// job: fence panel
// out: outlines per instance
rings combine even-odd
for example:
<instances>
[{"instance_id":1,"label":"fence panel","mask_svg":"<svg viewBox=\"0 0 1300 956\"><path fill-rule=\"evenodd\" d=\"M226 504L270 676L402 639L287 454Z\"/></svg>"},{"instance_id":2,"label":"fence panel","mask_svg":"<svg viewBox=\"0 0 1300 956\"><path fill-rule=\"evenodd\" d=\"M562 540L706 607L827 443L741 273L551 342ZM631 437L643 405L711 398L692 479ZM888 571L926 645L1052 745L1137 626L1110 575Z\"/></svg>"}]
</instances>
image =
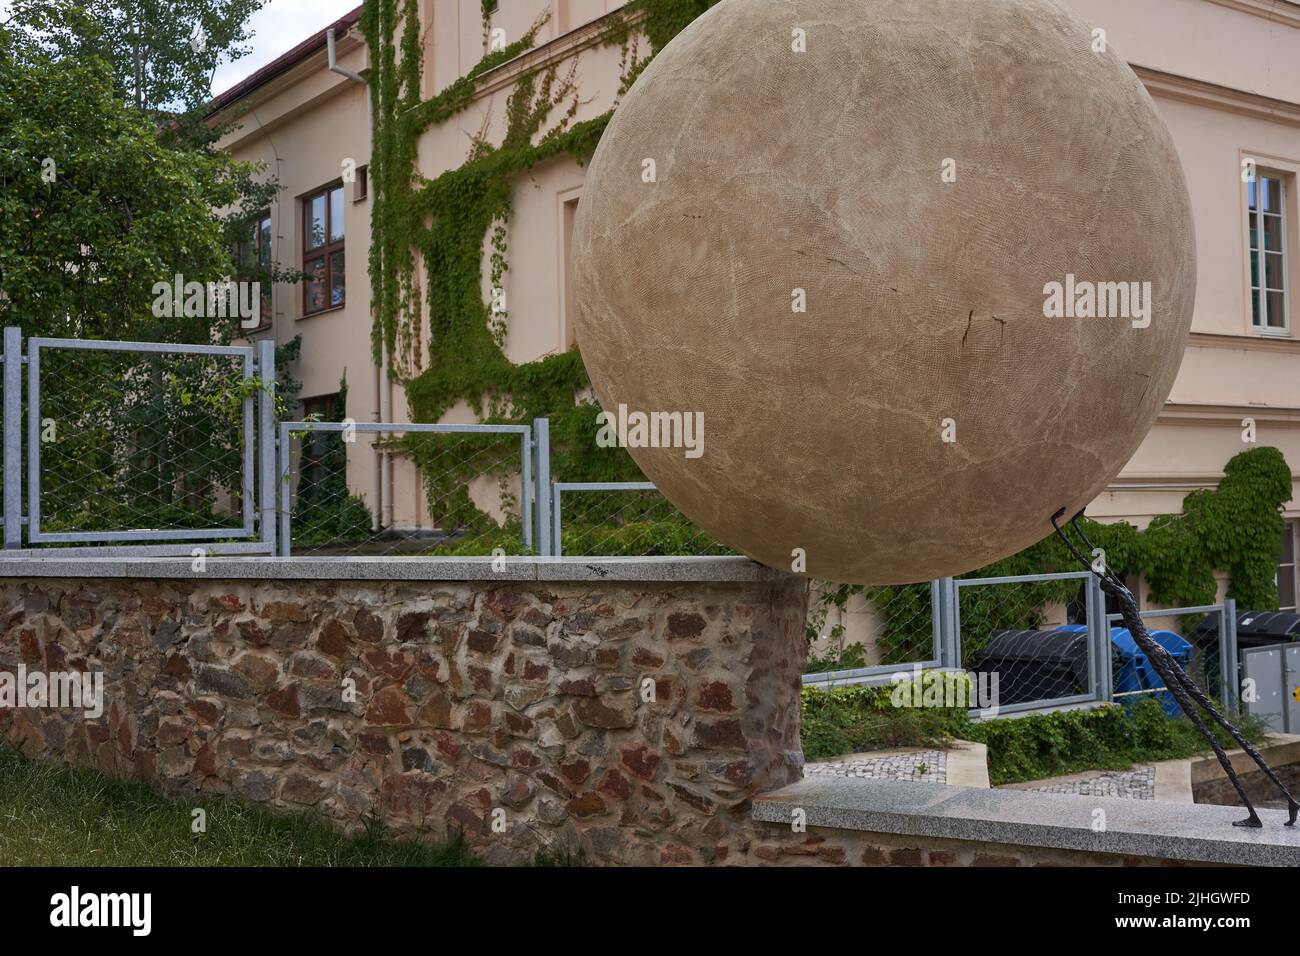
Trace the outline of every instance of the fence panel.
<instances>
[{"instance_id":1,"label":"fence panel","mask_svg":"<svg viewBox=\"0 0 1300 956\"><path fill-rule=\"evenodd\" d=\"M280 506L279 553L324 556L367 555L477 555L529 553L533 546L533 442L529 425L446 425L302 421L280 423L279 462ZM382 508L375 508L375 496L366 492L384 481Z\"/></svg>"},{"instance_id":2,"label":"fence panel","mask_svg":"<svg viewBox=\"0 0 1300 956\"><path fill-rule=\"evenodd\" d=\"M1235 633L1236 603L1229 600L1222 604L1168 609L1150 609L1140 613L1153 638L1175 658L1201 691L1231 712L1237 707L1237 655ZM1157 699L1171 717L1181 713L1174 698L1164 687L1163 682L1123 630L1119 614L1108 614L1116 649L1113 662L1115 700L1130 702L1147 698Z\"/></svg>"},{"instance_id":3,"label":"fence panel","mask_svg":"<svg viewBox=\"0 0 1300 956\"><path fill-rule=\"evenodd\" d=\"M202 542L212 550L255 550L255 537L253 393L257 390L255 349L243 347L34 338L28 339L27 540L31 545L106 544L117 542ZM9 443L17 440L9 400L6 404L6 462L13 456Z\"/></svg>"},{"instance_id":4,"label":"fence panel","mask_svg":"<svg viewBox=\"0 0 1300 956\"><path fill-rule=\"evenodd\" d=\"M555 482L552 486L551 508L553 525L552 538L555 556L589 557L598 556L646 556L735 555L735 551L713 540L684 516L649 482L611 482L601 483Z\"/></svg>"},{"instance_id":5,"label":"fence panel","mask_svg":"<svg viewBox=\"0 0 1300 956\"><path fill-rule=\"evenodd\" d=\"M954 580L955 624L960 645L960 666L974 675L989 675L982 680L991 688L996 675L997 704L1000 714L1105 700L1108 681L1103 672L1108 665L1108 650L1102 633L1093 575L1086 571L1069 573Z\"/></svg>"},{"instance_id":6,"label":"fence panel","mask_svg":"<svg viewBox=\"0 0 1300 956\"><path fill-rule=\"evenodd\" d=\"M823 689L844 684L887 682L894 674L917 668L929 669L944 666L945 656L942 639L944 581L920 584L882 587L859 590L845 586L826 585L815 587L809 625L810 657L802 683Z\"/></svg>"}]
</instances>

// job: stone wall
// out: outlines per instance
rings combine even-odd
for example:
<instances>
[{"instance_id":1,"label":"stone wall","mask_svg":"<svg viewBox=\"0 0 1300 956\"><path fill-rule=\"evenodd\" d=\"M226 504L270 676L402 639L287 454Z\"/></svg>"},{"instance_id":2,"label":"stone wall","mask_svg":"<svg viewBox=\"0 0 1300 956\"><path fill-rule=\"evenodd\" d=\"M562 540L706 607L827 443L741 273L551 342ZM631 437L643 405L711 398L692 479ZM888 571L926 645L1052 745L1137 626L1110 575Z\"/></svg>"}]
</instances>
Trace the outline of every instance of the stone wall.
<instances>
[{"instance_id":1,"label":"stone wall","mask_svg":"<svg viewBox=\"0 0 1300 956\"><path fill-rule=\"evenodd\" d=\"M377 814L391 834L443 837L455 827L490 861L524 860L540 847L581 849L590 862L648 864L754 861L750 798L800 778L798 693L805 651L806 583L767 573L758 581L665 583L411 582L0 579L0 670L103 671L106 712L96 720L72 710L0 710L0 732L28 754L143 777L171 792L220 794L282 810L312 811L350 828Z\"/></svg>"}]
</instances>

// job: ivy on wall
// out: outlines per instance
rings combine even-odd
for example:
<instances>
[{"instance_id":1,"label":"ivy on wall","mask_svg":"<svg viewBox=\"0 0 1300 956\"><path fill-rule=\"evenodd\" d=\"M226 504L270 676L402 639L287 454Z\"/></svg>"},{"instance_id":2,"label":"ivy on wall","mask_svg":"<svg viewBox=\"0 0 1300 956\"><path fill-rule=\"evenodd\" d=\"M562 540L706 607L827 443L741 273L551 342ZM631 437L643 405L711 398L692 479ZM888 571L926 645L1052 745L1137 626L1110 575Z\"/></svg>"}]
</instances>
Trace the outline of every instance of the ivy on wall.
<instances>
[{"instance_id":1,"label":"ivy on wall","mask_svg":"<svg viewBox=\"0 0 1300 956\"><path fill-rule=\"evenodd\" d=\"M366 0L360 22L371 51L374 142L370 168L372 187L372 243L369 263L374 321L371 341L377 360L387 355L393 377L404 385L413 421L436 422L459 401L467 402L484 422L524 423L543 416L551 418L552 472L561 481L640 480L641 474L624 450L596 447L598 405L586 397L590 385L578 351L571 350L526 363L512 363L503 351L509 311L500 300L483 301L483 241L490 239L489 288L499 289L509 267L506 240L514 178L548 159L567 154L583 164L591 155L612 113L573 123L579 105L573 64L566 74L554 66L525 73L516 83L507 103L504 136L499 146L489 141L485 125L472 140L465 163L430 180L420 174L416 161L419 136L469 109L480 77L532 48L548 16L540 17L523 37L501 50L490 52L468 73L431 98L422 98L422 55L417 0ZM717 0L634 0L612 23L601 42L623 45L624 90L659 48ZM458 438L411 442L410 450L418 465L438 458L443 467L425 470L429 504L458 502L456 515L431 515L464 523L469 498L458 490L485 467L481 443L463 456L463 467L448 469ZM638 56L631 23L639 23L653 47L649 57ZM482 7L486 49L492 3L484 0ZM499 467L509 468L511 443L502 441Z\"/></svg>"}]
</instances>

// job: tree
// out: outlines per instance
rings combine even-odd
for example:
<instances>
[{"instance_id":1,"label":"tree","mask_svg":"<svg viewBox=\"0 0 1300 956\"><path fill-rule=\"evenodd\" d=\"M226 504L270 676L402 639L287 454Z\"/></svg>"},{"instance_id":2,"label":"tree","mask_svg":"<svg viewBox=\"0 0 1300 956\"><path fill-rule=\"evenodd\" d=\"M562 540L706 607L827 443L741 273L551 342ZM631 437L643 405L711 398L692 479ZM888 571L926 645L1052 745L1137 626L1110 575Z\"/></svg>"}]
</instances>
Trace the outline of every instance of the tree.
<instances>
[{"instance_id":1,"label":"tree","mask_svg":"<svg viewBox=\"0 0 1300 956\"><path fill-rule=\"evenodd\" d=\"M39 38L43 46L60 57L97 57L107 65L123 93L138 110L186 114L201 110L209 100L212 76L219 62L236 60L249 53L247 24L250 18L267 0L45 0L14 0L14 23Z\"/></svg>"},{"instance_id":2,"label":"tree","mask_svg":"<svg viewBox=\"0 0 1300 956\"><path fill-rule=\"evenodd\" d=\"M247 52L247 20L267 0L15 0L8 25L17 59L35 69L59 71L60 82L92 70L91 87L100 101L92 111L83 102L76 117L60 117L67 144L77 143L81 160L100 167L100 187L108 197L108 208L138 210L138 197L111 194L146 187L162 201L170 201L186 179L207 202L212 229L201 229L190 215L198 209L185 204L185 236L171 245L166 265L152 281L164 281L179 273L188 281L212 281L227 276L264 285L300 279L298 271L248 260L235 262L231 255L236 243L248 240L249 220L269 206L280 188L262 164L236 162L215 144L236 120L214 123L207 116L212 75L219 61L238 59ZM101 111L128 124L135 135L118 152L146 149L149 156L135 154L169 181L149 187L135 177L121 178L100 144L86 151L101 134L79 122ZM227 339L230 329L201 330L196 322L167 323L169 331L151 327L147 321L114 323L138 338L173 337L179 325L191 340ZM144 243L93 244L108 257L128 256L117 265L126 270L130 255L151 252L156 246L146 238ZM88 216L79 216L77 222L63 222L65 238L76 240L78 231L91 225ZM158 146L182 155L167 156L143 142L144 129L151 129ZM38 109L58 109L57 96L39 97ZM79 196L70 191L65 197L74 204ZM58 159L48 150L42 157Z\"/></svg>"},{"instance_id":3,"label":"tree","mask_svg":"<svg viewBox=\"0 0 1300 956\"><path fill-rule=\"evenodd\" d=\"M0 26L0 322L22 326L26 333L200 341L210 338L206 318L156 319L151 312L153 284L181 274L191 281L218 281L230 272L230 254L222 223L212 211L238 203L237 173L245 172L225 154L163 145L150 118L122 101L108 65L96 56L60 57Z\"/></svg>"}]
</instances>

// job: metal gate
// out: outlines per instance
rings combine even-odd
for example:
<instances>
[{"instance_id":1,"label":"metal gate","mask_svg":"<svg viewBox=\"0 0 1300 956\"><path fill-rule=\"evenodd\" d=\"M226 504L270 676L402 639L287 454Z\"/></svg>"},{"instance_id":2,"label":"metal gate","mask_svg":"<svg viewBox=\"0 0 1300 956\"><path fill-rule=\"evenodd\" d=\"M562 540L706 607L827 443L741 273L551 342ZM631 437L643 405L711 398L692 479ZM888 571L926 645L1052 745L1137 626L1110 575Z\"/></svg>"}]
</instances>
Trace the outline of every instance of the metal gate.
<instances>
[{"instance_id":1,"label":"metal gate","mask_svg":"<svg viewBox=\"0 0 1300 956\"><path fill-rule=\"evenodd\" d=\"M4 331L3 478L4 549L6 555L187 555L199 548L211 554L271 554L274 550L273 496L274 428L274 344L268 341L252 346L222 346L32 337L24 344L19 328Z\"/></svg>"}]
</instances>

